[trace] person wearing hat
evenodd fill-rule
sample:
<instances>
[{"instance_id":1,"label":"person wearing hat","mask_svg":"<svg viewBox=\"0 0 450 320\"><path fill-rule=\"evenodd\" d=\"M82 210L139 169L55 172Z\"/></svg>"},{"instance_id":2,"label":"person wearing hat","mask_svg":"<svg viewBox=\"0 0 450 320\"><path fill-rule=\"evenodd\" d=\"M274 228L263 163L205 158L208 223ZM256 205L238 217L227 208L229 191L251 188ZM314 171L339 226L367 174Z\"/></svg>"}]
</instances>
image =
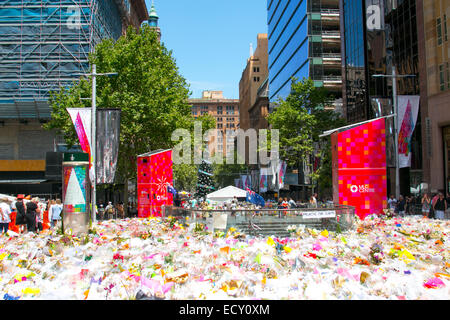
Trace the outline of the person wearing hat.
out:
<instances>
[{"instance_id":1,"label":"person wearing hat","mask_svg":"<svg viewBox=\"0 0 450 320\"><path fill-rule=\"evenodd\" d=\"M27 232L26 211L26 207L23 200L24 200L24 195L22 194L18 194L17 197L17 202L15 203L16 211L17 211L16 220L15 224L19 227L19 233L23 233Z\"/></svg>"},{"instance_id":2,"label":"person wearing hat","mask_svg":"<svg viewBox=\"0 0 450 320\"><path fill-rule=\"evenodd\" d=\"M7 197L5 197L0 199L0 230L1 234L8 232L9 224L11 222L10 217L11 212L10 201Z\"/></svg>"},{"instance_id":3,"label":"person wearing hat","mask_svg":"<svg viewBox=\"0 0 450 320\"><path fill-rule=\"evenodd\" d=\"M115 210L114 205L113 207L111 200L106 207L105 210L106 216L107 214L108 219L112 219L115 213Z\"/></svg>"}]
</instances>

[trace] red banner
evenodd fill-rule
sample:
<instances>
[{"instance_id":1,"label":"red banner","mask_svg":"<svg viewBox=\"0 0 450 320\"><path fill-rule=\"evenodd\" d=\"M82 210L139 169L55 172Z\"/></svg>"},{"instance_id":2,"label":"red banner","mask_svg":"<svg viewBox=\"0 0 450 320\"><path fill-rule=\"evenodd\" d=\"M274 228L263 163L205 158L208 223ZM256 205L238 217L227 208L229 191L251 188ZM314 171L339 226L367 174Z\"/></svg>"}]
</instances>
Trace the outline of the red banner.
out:
<instances>
[{"instance_id":1,"label":"red banner","mask_svg":"<svg viewBox=\"0 0 450 320\"><path fill-rule=\"evenodd\" d=\"M168 192L168 185L173 185L172 154L172 150L162 151L163 152L145 154L138 157L138 183L137 187L138 195L138 217L144 218L151 216L162 216L162 206L173 205L173 195Z\"/></svg>"},{"instance_id":2,"label":"red banner","mask_svg":"<svg viewBox=\"0 0 450 320\"><path fill-rule=\"evenodd\" d=\"M333 137L333 161L338 163L333 164L334 170L333 174L337 175L337 179L333 179L335 192L334 193L335 201L340 204L354 206L357 215L362 219L371 214L381 214L387 205L387 185L386 162L386 148L385 119L381 119L335 134L338 137Z\"/></svg>"}]
</instances>

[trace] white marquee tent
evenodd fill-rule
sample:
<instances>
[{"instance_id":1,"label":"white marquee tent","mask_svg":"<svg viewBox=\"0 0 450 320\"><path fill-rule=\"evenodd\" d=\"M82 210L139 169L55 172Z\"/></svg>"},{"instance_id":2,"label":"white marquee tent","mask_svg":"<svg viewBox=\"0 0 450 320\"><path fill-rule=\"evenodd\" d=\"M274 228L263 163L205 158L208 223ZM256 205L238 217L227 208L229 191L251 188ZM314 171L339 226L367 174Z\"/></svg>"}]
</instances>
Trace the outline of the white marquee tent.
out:
<instances>
[{"instance_id":1,"label":"white marquee tent","mask_svg":"<svg viewBox=\"0 0 450 320\"><path fill-rule=\"evenodd\" d=\"M221 202L227 201L228 200L232 200L234 197L239 198L245 198L247 193L246 192L246 191L236 187L232 186L229 186L222 189L216 191L207 195L206 198L212 201Z\"/></svg>"}]
</instances>

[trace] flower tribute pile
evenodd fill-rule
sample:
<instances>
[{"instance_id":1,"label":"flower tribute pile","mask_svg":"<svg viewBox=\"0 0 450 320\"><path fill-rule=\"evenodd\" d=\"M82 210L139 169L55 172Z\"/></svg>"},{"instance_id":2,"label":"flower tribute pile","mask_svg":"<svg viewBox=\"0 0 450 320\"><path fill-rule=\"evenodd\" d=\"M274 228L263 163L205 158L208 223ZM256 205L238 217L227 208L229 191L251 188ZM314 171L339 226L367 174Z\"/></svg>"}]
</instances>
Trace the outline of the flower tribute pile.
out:
<instances>
[{"instance_id":1,"label":"flower tribute pile","mask_svg":"<svg viewBox=\"0 0 450 320\"><path fill-rule=\"evenodd\" d=\"M0 297L6 300L33 299L99 300L140 299L404 299L450 299L450 222L411 217L387 219L372 216L358 222L352 230L342 233L289 226L291 237L282 239L274 237L262 238L249 237L231 228L228 232L209 232L199 224L184 227L172 218L164 219L157 218L141 219L111 220L95 224L89 235L80 238L51 231L37 235L32 234L4 236L0 238Z\"/></svg>"}]
</instances>

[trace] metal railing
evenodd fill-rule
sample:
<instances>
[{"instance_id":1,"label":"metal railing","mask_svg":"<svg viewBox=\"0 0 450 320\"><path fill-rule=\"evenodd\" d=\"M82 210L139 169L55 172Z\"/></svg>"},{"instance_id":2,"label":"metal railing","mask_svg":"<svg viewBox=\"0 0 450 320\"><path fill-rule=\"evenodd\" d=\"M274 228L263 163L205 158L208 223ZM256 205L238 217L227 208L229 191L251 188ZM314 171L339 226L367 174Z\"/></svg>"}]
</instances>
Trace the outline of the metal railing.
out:
<instances>
[{"instance_id":1,"label":"metal railing","mask_svg":"<svg viewBox=\"0 0 450 320\"><path fill-rule=\"evenodd\" d=\"M197 209L188 209L170 206L164 207L163 213L163 217L173 217L181 221L189 221L189 223L200 223L212 225L214 214L226 215L226 230L232 227L238 229L255 236L262 234L263 226L269 231L271 227L278 230L279 233L285 233L288 225L303 225L319 229L338 230L344 231L352 228L355 218L355 208L350 206L338 205L330 205L326 207L316 208L307 208L281 209L277 208L267 209L243 209L239 208L233 209L209 209L205 210Z\"/></svg>"}]
</instances>

